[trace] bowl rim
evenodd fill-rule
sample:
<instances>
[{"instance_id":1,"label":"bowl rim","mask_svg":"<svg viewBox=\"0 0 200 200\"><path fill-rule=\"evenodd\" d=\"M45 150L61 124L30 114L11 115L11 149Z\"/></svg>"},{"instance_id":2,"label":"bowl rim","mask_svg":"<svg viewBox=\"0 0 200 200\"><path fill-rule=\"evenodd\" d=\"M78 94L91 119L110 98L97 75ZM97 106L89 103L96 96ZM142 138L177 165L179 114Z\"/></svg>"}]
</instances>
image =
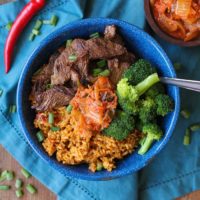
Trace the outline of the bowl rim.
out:
<instances>
[{"instance_id":1,"label":"bowl rim","mask_svg":"<svg viewBox=\"0 0 200 200\"><path fill-rule=\"evenodd\" d=\"M196 40L192 40L187 42L183 41L184 40L177 39L169 35L162 30L158 25L154 18L152 13L150 4L150 0L145 0L144 3L144 7L146 19L148 22L148 23L152 29L158 36L166 41L171 43L177 45L185 47L191 47L200 46L200 38Z\"/></svg>"},{"instance_id":2,"label":"bowl rim","mask_svg":"<svg viewBox=\"0 0 200 200\"><path fill-rule=\"evenodd\" d=\"M17 99L18 115L22 129L26 139L32 148L38 155L41 158L61 173L66 177L71 177L79 179L96 181L101 180L108 180L121 177L127 175L131 174L139 170L148 164L152 158L158 154L166 145L173 133L173 131L176 125L179 114L180 108L180 99L179 88L174 86L175 102L175 107L173 117L171 121L167 136L159 145L155 150L149 157L144 160L140 166L133 167L129 170L113 171L107 174L103 177L100 173L91 173L91 175L86 174L82 173L75 173L74 171L61 169L61 164L57 161L55 161L50 157L42 150L38 146L38 145L31 137L32 134L27 129L22 110L23 105L22 98L23 86L24 80L30 67L30 65L35 58L35 55L45 47L48 43L48 42L57 37L62 33L69 29L77 26L80 24L95 24L95 22L103 20L105 24L114 24L118 25L120 24L140 33L145 37L147 37L148 41L159 51L163 58L169 66L169 70L172 75L172 77L176 77L176 74L170 60L164 50L160 46L149 34L145 32L141 29L127 22L120 20L109 18L90 18L86 19L83 19L69 23L59 28L44 38L34 50L27 60L24 66L21 74L19 80L17 88Z\"/></svg>"}]
</instances>

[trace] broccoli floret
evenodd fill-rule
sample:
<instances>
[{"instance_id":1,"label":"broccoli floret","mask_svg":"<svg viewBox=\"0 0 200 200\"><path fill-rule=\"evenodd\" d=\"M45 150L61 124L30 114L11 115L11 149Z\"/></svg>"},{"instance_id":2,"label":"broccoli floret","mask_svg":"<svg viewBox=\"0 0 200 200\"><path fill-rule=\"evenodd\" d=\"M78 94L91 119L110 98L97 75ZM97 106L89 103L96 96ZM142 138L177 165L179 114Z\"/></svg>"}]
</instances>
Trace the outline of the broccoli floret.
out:
<instances>
[{"instance_id":1,"label":"broccoli floret","mask_svg":"<svg viewBox=\"0 0 200 200\"><path fill-rule=\"evenodd\" d=\"M135 126L135 122L134 117L122 111L119 111L116 116L111 123L108 128L104 129L103 132L106 136L110 136L118 140L122 140L126 138L131 132L132 131L134 130Z\"/></svg>"},{"instance_id":2,"label":"broccoli floret","mask_svg":"<svg viewBox=\"0 0 200 200\"><path fill-rule=\"evenodd\" d=\"M150 75L156 72L157 71L153 68L152 68L151 64L147 61L143 59L139 59L139 60L128 68L124 73L122 78L127 78L130 83L134 85L138 84L139 83L145 79Z\"/></svg>"},{"instance_id":3,"label":"broccoli floret","mask_svg":"<svg viewBox=\"0 0 200 200\"><path fill-rule=\"evenodd\" d=\"M165 93L165 89L163 85L160 83L158 83L154 85L145 93L146 98L147 97L154 98L158 95L160 94L164 94Z\"/></svg>"},{"instance_id":4,"label":"broccoli floret","mask_svg":"<svg viewBox=\"0 0 200 200\"><path fill-rule=\"evenodd\" d=\"M142 155L146 153L149 149L154 141L156 140L160 140L163 134L162 130L160 128L157 124L147 124L143 126L142 132L147 135L146 136L146 137L138 152L138 154Z\"/></svg>"},{"instance_id":5,"label":"broccoli floret","mask_svg":"<svg viewBox=\"0 0 200 200\"><path fill-rule=\"evenodd\" d=\"M142 122L142 123L146 124L152 122L156 120L157 113L156 112L156 105L153 99L149 98L144 99L146 100L141 101L141 103L139 111L139 117Z\"/></svg>"},{"instance_id":6,"label":"broccoli floret","mask_svg":"<svg viewBox=\"0 0 200 200\"><path fill-rule=\"evenodd\" d=\"M174 102L173 101L168 95L164 94L160 94L156 96L155 101L155 102L157 106L157 115L164 116L168 114L169 112L173 111L174 106Z\"/></svg>"},{"instance_id":7,"label":"broccoli floret","mask_svg":"<svg viewBox=\"0 0 200 200\"><path fill-rule=\"evenodd\" d=\"M138 101L139 97L145 93L151 86L160 81L157 73L154 73L135 86L130 85L127 78L122 78L117 85L117 94L119 103L122 109L127 112L131 114L136 114L138 111Z\"/></svg>"}]
</instances>

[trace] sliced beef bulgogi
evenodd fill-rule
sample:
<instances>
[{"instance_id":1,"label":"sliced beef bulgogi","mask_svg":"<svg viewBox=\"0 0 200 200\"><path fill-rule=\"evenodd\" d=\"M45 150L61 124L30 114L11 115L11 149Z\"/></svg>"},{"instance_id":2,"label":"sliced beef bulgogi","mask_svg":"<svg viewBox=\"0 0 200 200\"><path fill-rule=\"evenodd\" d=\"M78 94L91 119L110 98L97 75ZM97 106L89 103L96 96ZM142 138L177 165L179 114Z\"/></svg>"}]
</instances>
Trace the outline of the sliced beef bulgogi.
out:
<instances>
[{"instance_id":1,"label":"sliced beef bulgogi","mask_svg":"<svg viewBox=\"0 0 200 200\"><path fill-rule=\"evenodd\" d=\"M71 99L72 99L75 94L75 92L73 89L64 87L65 86L53 86L53 88L49 89L44 92L41 93L36 96L36 102L32 107L32 108L37 110L38 111L52 110L54 108L67 105Z\"/></svg>"},{"instance_id":2,"label":"sliced beef bulgogi","mask_svg":"<svg viewBox=\"0 0 200 200\"><path fill-rule=\"evenodd\" d=\"M135 58L133 54L128 52L124 45L122 37L117 33L116 26L110 25L105 28L104 37L92 38L87 40L83 39L74 39L71 45L67 47L63 47L59 48L57 53L52 55L49 60L49 63L43 67L41 71L36 75L32 78L33 84L31 98L33 106L37 111L41 111L50 110L57 107L67 105L76 92L77 88L80 83L91 83L95 81L97 77L93 77L89 72L89 67L96 67L92 63L96 63L100 59L104 59L108 61L108 67L111 72L110 77L109 77L113 84L115 86L121 77L122 73L133 63ZM74 56L75 59L70 59L70 56ZM50 84L51 88L45 87Z\"/></svg>"}]
</instances>

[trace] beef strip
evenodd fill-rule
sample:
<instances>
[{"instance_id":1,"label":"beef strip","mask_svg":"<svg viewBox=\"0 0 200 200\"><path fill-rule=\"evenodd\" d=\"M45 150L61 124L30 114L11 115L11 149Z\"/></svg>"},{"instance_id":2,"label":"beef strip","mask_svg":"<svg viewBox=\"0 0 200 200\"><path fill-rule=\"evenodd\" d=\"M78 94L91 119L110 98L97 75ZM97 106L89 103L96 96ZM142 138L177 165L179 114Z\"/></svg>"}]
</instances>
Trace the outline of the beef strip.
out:
<instances>
[{"instance_id":1,"label":"beef strip","mask_svg":"<svg viewBox=\"0 0 200 200\"><path fill-rule=\"evenodd\" d=\"M111 40L111 41L120 45L124 46L124 43L122 37L118 34L117 33L117 29L115 25L108 25L110 26L106 26L104 33L104 38L107 39Z\"/></svg>"},{"instance_id":2,"label":"beef strip","mask_svg":"<svg viewBox=\"0 0 200 200\"><path fill-rule=\"evenodd\" d=\"M126 48L123 46L106 39L102 38L94 38L87 40L87 43L86 43L89 53L89 58L92 59L109 59L114 57L117 56L121 55L127 52Z\"/></svg>"},{"instance_id":3,"label":"beef strip","mask_svg":"<svg viewBox=\"0 0 200 200\"><path fill-rule=\"evenodd\" d=\"M51 110L54 108L62 106L68 105L70 101L73 97L75 95L75 91L71 88L69 88L62 86L53 86L53 87L37 95L35 101L36 101L32 108L37 110L38 111L42 111Z\"/></svg>"},{"instance_id":4,"label":"beef strip","mask_svg":"<svg viewBox=\"0 0 200 200\"><path fill-rule=\"evenodd\" d=\"M109 68L111 72L110 77L110 79L114 86L118 83L122 76L122 75L126 69L128 69L133 62L134 62L135 58L134 54L128 52L126 53L121 56L108 60L108 68Z\"/></svg>"}]
</instances>

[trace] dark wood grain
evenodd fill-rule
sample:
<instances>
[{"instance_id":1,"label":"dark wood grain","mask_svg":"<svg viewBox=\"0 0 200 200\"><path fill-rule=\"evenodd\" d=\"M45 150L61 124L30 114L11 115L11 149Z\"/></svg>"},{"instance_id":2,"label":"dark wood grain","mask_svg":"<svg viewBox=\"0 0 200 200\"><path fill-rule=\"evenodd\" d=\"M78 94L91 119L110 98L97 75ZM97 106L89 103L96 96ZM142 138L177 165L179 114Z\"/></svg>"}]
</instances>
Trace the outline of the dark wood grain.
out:
<instances>
[{"instance_id":1,"label":"dark wood grain","mask_svg":"<svg viewBox=\"0 0 200 200\"><path fill-rule=\"evenodd\" d=\"M0 171L7 170L11 170L15 172L15 179L12 181L8 181L0 182L0 185L11 185L11 190L7 191L0 191L0 200L15 200L19 199L15 196L15 182L16 178L19 178L23 180L24 184L24 186L29 183L33 184L38 190L38 191L36 194L32 195L26 191L25 187L23 187L24 194L23 198L19 198L22 200L56 200L56 196L38 181L33 177L32 177L28 179L24 178L20 171L21 170L21 166L3 149L1 145L0 146Z\"/></svg>"}]
</instances>

